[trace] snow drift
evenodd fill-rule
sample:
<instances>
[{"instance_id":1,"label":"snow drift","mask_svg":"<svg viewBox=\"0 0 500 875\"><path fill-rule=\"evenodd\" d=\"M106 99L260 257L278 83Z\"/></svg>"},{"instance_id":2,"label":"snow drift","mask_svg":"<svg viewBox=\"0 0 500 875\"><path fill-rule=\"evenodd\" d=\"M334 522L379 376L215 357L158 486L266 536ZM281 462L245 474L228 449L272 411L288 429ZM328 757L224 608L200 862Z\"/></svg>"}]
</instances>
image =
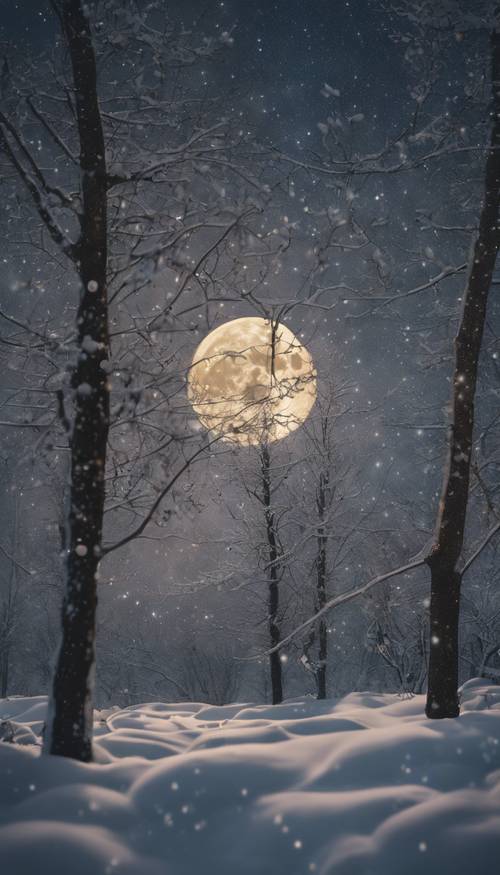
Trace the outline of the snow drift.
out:
<instances>
[{"instance_id":1,"label":"snow drift","mask_svg":"<svg viewBox=\"0 0 500 875\"><path fill-rule=\"evenodd\" d=\"M354 693L342 699L320 702L301 698L278 706L179 704L154 703L95 713L95 763L88 765L38 754L47 700L43 697L0 700L5 741L0 742L0 870L7 875L101 875L192 875L200 871L208 874L337 875L467 875L495 870L500 854L500 689L475 680L462 687L462 715L458 720L427 721L423 715L423 696L404 700L392 695Z\"/></svg>"}]
</instances>

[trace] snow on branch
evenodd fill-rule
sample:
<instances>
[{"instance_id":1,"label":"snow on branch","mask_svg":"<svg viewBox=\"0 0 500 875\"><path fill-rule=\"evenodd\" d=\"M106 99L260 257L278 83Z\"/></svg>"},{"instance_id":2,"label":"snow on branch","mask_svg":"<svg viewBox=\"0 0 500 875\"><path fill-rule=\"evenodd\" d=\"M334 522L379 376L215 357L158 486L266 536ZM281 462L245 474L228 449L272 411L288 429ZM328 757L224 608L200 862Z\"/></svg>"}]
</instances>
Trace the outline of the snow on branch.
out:
<instances>
[{"instance_id":1,"label":"snow on branch","mask_svg":"<svg viewBox=\"0 0 500 875\"><path fill-rule=\"evenodd\" d=\"M69 257L73 257L74 246L59 226L48 205L46 195L50 193L50 189L47 185L36 163L5 116L0 111L0 148L6 155L30 194L35 207L39 215L53 240ZM28 171L16 154L7 137L6 130L9 132L32 168L42 188L38 186L34 178ZM59 193L54 190L52 193Z\"/></svg>"},{"instance_id":2,"label":"snow on branch","mask_svg":"<svg viewBox=\"0 0 500 875\"><path fill-rule=\"evenodd\" d=\"M263 655L268 655L279 650L316 622L321 617L331 610L356 598L365 594L374 587L379 584L396 576L399 576L414 570L426 564L426 556L422 556L400 567L373 578L361 586L339 595L331 599L318 611L281 640L275 647L265 652L265 654L259 654L259 659Z\"/></svg>"},{"instance_id":3,"label":"snow on branch","mask_svg":"<svg viewBox=\"0 0 500 875\"><path fill-rule=\"evenodd\" d=\"M478 557L483 550L490 542L497 532L500 531L500 521L494 525L484 537L476 549L465 563L462 569L462 574L464 574Z\"/></svg>"},{"instance_id":4,"label":"snow on branch","mask_svg":"<svg viewBox=\"0 0 500 875\"><path fill-rule=\"evenodd\" d=\"M321 617L330 611L359 597L364 595L374 587L394 577L403 575L427 564L428 554L415 559L404 565L383 574L378 575L359 587L343 593L331 599L318 611L281 640L275 647L268 650L263 654L259 654L258 658L278 651L315 623ZM462 575L467 571L500 529L500 520L490 530L480 543L477 548L463 566L461 571Z\"/></svg>"},{"instance_id":5,"label":"snow on branch","mask_svg":"<svg viewBox=\"0 0 500 875\"><path fill-rule=\"evenodd\" d=\"M130 542L141 535L153 517L156 511L164 499L182 475L196 459L209 450L212 445L221 439L219 436L204 444L189 457L175 474L171 478L160 492L140 524L131 532L118 541L102 548L102 556L105 556Z\"/></svg>"}]
</instances>

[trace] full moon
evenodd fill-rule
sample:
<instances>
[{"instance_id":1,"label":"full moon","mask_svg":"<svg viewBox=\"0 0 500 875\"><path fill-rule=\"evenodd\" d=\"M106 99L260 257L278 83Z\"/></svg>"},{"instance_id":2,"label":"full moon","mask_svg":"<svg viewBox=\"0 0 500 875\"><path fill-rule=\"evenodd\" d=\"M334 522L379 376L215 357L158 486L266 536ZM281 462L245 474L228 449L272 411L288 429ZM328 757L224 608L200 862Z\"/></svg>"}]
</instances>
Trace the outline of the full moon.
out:
<instances>
[{"instance_id":1,"label":"full moon","mask_svg":"<svg viewBox=\"0 0 500 875\"><path fill-rule=\"evenodd\" d=\"M311 356L294 334L283 324L256 317L245 317L232 320L217 327L206 336L196 350L188 375L188 397L202 425L208 430L233 443L255 444L280 440L299 427L308 416L316 398L316 374Z\"/></svg>"}]
</instances>

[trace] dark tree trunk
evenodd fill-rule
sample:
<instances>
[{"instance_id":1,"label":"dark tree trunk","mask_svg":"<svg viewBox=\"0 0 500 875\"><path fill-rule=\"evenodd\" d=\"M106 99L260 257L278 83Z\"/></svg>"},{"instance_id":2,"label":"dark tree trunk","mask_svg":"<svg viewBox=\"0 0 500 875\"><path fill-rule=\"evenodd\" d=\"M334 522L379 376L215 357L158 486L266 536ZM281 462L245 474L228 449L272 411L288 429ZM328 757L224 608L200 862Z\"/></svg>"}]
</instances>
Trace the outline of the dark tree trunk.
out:
<instances>
[{"instance_id":1,"label":"dark tree trunk","mask_svg":"<svg viewBox=\"0 0 500 875\"><path fill-rule=\"evenodd\" d=\"M265 512L266 532L269 562L268 605L268 619L271 647L276 647L280 640L280 632L278 624L279 598L279 570L278 563L279 553L275 527L275 517L272 507L272 497L269 448L264 444L261 449L262 491L262 498ZM272 704L280 704L283 698L282 675L282 665L279 651L270 653L270 670L272 694Z\"/></svg>"},{"instance_id":2,"label":"dark tree trunk","mask_svg":"<svg viewBox=\"0 0 500 875\"><path fill-rule=\"evenodd\" d=\"M326 576L327 570L326 566L327 558L327 538L325 528L325 522L326 502L328 486L328 472L321 472L317 497L317 505L320 524L317 537L317 558L316 591L317 597L316 612L322 609L326 603L327 597ZM326 621L322 618L319 623L318 635L319 639L318 658L318 665L316 673L317 693L317 699L326 699L327 639L327 630Z\"/></svg>"},{"instance_id":3,"label":"dark tree trunk","mask_svg":"<svg viewBox=\"0 0 500 875\"><path fill-rule=\"evenodd\" d=\"M16 562L12 559L6 600L4 604L3 629L3 638L2 647L0 653L0 698L6 698L8 694L11 659L11 649L16 622L18 592L17 577L17 569ZM15 505L13 523L13 529L12 550L14 556L18 546L18 515L19 503L17 499Z\"/></svg>"},{"instance_id":4,"label":"dark tree trunk","mask_svg":"<svg viewBox=\"0 0 500 875\"><path fill-rule=\"evenodd\" d=\"M0 671L1 679L0 694L0 698L6 698L8 691L9 669L9 648L7 644L1 658L1 667Z\"/></svg>"},{"instance_id":5,"label":"dark tree trunk","mask_svg":"<svg viewBox=\"0 0 500 875\"><path fill-rule=\"evenodd\" d=\"M319 626L319 648L318 652L319 658L319 664L317 672L317 699L325 699L327 694L326 691L326 674L327 652L327 632L326 623L321 619Z\"/></svg>"},{"instance_id":6,"label":"dark tree trunk","mask_svg":"<svg viewBox=\"0 0 500 875\"><path fill-rule=\"evenodd\" d=\"M458 687L458 636L461 576L458 566L462 550L468 498L474 419L474 404L479 360L489 292L500 241L499 216L500 184L500 35L496 30L491 37L491 69L492 91L491 120L491 144L485 168L485 193L464 300L460 324L455 343L455 361L448 463L443 485L437 522L435 543L427 560L431 572L430 645L429 675L426 713L429 718L455 717L459 714Z\"/></svg>"},{"instance_id":7,"label":"dark tree trunk","mask_svg":"<svg viewBox=\"0 0 500 875\"><path fill-rule=\"evenodd\" d=\"M62 640L54 676L51 705L45 747L48 752L87 761L91 760L92 708L92 688L95 653L96 575L100 556L105 489L104 478L109 417L109 389L102 363L108 356L107 289L106 169L104 140L97 94L96 62L89 23L80 0L64 0L60 6L61 20L71 59L80 149L82 211L80 239L75 249L82 290L77 319L79 354L72 380L75 395L73 428L70 439L71 455L70 507L67 546L67 582L62 614Z\"/></svg>"}]
</instances>

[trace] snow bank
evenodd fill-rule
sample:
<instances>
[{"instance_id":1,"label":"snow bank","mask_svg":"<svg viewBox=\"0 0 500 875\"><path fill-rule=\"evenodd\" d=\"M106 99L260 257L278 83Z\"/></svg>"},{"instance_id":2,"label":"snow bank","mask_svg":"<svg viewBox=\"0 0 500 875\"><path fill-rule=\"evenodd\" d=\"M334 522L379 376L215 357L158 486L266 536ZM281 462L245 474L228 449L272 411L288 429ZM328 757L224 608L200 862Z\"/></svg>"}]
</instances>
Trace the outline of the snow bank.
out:
<instances>
[{"instance_id":1,"label":"snow bank","mask_svg":"<svg viewBox=\"0 0 500 875\"><path fill-rule=\"evenodd\" d=\"M95 875L115 873L130 875L194 875L198 872L216 875L300 875L314 872L320 875L459 875L495 871L500 854L500 688L472 680L462 688L462 714L460 719L430 722L423 717L423 697L404 700L392 695L352 694L339 701L295 700L278 706L179 704L154 703L95 713L95 764L86 765L38 754L46 703L43 697L0 700L0 719L15 726L14 743L0 742L0 871L13 875Z\"/></svg>"}]
</instances>

